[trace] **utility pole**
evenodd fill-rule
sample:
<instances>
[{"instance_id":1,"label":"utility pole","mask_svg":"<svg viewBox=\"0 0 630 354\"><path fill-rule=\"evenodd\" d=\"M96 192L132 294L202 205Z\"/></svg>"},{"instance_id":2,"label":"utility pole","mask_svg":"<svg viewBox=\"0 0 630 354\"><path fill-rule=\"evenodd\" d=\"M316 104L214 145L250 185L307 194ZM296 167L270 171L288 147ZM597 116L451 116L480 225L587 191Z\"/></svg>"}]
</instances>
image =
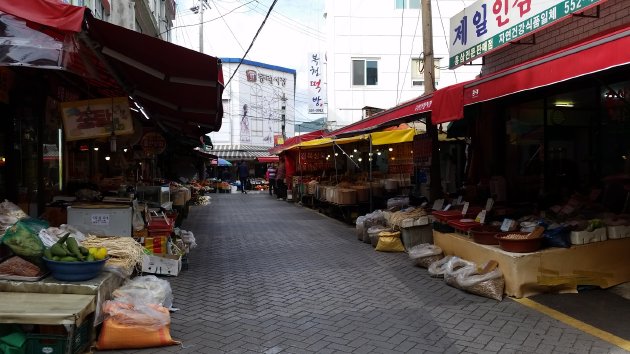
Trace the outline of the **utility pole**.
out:
<instances>
[{"instance_id":1,"label":"utility pole","mask_svg":"<svg viewBox=\"0 0 630 354\"><path fill-rule=\"evenodd\" d=\"M432 25L431 0L421 0L422 22L423 52L424 80L425 94L433 93L435 91L434 80L434 61L433 44ZM430 118L427 118L426 125L426 129L427 133L431 139L432 152L431 156L430 177L430 200L432 201L442 197L441 176L440 170L441 170L439 154L439 143L437 126L432 124Z\"/></svg>"},{"instance_id":2,"label":"utility pole","mask_svg":"<svg viewBox=\"0 0 630 354\"><path fill-rule=\"evenodd\" d=\"M205 8L211 9L207 3L207 0L199 0L198 5L191 8L191 9L195 14L199 14L199 52L202 53L204 52L203 47L203 13Z\"/></svg>"},{"instance_id":3,"label":"utility pole","mask_svg":"<svg viewBox=\"0 0 630 354\"><path fill-rule=\"evenodd\" d=\"M285 94L283 92L281 99L282 103L281 108L281 131L283 139L283 141L286 141L286 127L285 129L286 123L286 103L287 99Z\"/></svg>"}]
</instances>

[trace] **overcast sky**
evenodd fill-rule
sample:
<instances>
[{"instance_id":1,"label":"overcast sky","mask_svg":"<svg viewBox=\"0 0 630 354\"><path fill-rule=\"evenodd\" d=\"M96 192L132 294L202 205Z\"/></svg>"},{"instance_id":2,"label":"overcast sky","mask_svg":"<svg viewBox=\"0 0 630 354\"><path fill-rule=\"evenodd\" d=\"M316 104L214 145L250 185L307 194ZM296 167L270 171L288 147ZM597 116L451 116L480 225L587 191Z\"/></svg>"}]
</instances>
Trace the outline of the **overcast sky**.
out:
<instances>
[{"instance_id":1,"label":"overcast sky","mask_svg":"<svg viewBox=\"0 0 630 354\"><path fill-rule=\"evenodd\" d=\"M248 54L246 59L296 70L296 123L313 120L322 116L307 114L307 107L308 73L307 75L308 52L325 52L324 7L324 0L278 0L274 8ZM242 58L268 12L273 0L206 0L210 8L203 11L203 37L204 35L203 52L211 56L220 57ZM200 16L192 11L191 7L198 5L199 0L177 0L177 13L172 34L172 40L179 45L195 50L199 50L199 27Z\"/></svg>"}]
</instances>

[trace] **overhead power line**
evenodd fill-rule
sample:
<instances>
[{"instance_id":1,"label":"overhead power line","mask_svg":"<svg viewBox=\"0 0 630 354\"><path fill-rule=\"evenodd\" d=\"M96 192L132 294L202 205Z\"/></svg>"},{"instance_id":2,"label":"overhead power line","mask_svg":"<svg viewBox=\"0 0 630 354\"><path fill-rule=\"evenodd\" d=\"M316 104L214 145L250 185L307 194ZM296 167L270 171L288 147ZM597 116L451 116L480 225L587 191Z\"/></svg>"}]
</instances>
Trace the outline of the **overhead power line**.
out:
<instances>
[{"instance_id":1,"label":"overhead power line","mask_svg":"<svg viewBox=\"0 0 630 354\"><path fill-rule=\"evenodd\" d=\"M225 86L229 85L229 84L234 76L238 71L243 61L253 46L258 36L265 24L274 7L278 0L274 0L260 26L248 48L239 62L236 68L232 74L230 78L226 83Z\"/></svg>"}]
</instances>

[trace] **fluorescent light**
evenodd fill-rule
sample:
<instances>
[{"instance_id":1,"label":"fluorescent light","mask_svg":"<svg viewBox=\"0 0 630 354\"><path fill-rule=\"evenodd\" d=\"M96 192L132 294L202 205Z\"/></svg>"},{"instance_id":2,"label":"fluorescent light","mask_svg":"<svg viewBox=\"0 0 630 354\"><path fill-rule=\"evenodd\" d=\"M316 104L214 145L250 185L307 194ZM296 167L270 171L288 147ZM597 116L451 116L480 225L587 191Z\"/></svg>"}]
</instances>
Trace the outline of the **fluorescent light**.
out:
<instances>
[{"instance_id":1,"label":"fluorescent light","mask_svg":"<svg viewBox=\"0 0 630 354\"><path fill-rule=\"evenodd\" d=\"M574 103L572 102L556 102L554 105L557 107L574 107Z\"/></svg>"}]
</instances>

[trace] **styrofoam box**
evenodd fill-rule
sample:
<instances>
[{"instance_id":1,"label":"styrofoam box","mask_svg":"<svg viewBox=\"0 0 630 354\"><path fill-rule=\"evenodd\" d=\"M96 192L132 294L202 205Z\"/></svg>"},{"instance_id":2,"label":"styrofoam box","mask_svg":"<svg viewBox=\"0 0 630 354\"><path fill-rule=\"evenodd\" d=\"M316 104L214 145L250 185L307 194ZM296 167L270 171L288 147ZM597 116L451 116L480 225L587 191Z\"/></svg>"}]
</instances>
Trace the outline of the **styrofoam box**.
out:
<instances>
[{"instance_id":1,"label":"styrofoam box","mask_svg":"<svg viewBox=\"0 0 630 354\"><path fill-rule=\"evenodd\" d=\"M95 235L108 236L126 236L130 237L132 234L132 208L124 206L113 208L86 208L68 206L67 211L67 224L74 226L81 232Z\"/></svg>"},{"instance_id":2,"label":"styrofoam box","mask_svg":"<svg viewBox=\"0 0 630 354\"><path fill-rule=\"evenodd\" d=\"M618 226L608 226L607 229L607 237L610 239L615 239L626 238L630 237L630 226L620 225L616 225Z\"/></svg>"},{"instance_id":3,"label":"styrofoam box","mask_svg":"<svg viewBox=\"0 0 630 354\"><path fill-rule=\"evenodd\" d=\"M599 228L591 232L587 231L572 231L570 235L571 241L572 244L576 245L589 243L603 241L607 240L606 228Z\"/></svg>"},{"instance_id":4,"label":"styrofoam box","mask_svg":"<svg viewBox=\"0 0 630 354\"><path fill-rule=\"evenodd\" d=\"M181 256L175 255L148 255L144 254L143 257L142 268L142 272L147 273L163 275L177 276L181 270L182 265Z\"/></svg>"}]
</instances>

